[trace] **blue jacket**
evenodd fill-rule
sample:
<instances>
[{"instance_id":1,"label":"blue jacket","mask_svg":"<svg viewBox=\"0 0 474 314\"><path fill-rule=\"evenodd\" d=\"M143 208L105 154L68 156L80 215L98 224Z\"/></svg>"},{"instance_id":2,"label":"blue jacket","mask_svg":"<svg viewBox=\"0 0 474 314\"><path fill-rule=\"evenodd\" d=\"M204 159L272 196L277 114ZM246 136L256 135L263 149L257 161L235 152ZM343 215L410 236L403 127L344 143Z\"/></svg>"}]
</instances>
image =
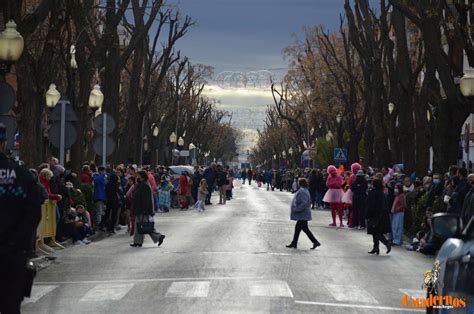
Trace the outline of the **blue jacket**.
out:
<instances>
[{"instance_id":1,"label":"blue jacket","mask_svg":"<svg viewBox=\"0 0 474 314\"><path fill-rule=\"evenodd\" d=\"M107 182L105 174L97 173L96 172L93 176L94 190L93 197L94 201L105 201L107 200L106 195L106 184Z\"/></svg>"},{"instance_id":2,"label":"blue jacket","mask_svg":"<svg viewBox=\"0 0 474 314\"><path fill-rule=\"evenodd\" d=\"M296 221L300 220L307 221L311 221L312 219L311 211L310 207L311 203L311 199L309 191L305 188L301 187L294 195L291 206L291 212L290 219Z\"/></svg>"}]
</instances>

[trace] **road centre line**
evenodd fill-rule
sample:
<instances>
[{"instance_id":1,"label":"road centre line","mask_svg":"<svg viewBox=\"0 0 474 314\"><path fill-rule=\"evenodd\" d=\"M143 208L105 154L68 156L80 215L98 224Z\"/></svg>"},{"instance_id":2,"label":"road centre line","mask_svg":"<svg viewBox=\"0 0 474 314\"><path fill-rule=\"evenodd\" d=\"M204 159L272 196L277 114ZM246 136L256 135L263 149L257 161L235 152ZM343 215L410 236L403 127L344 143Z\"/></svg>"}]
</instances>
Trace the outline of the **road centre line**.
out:
<instances>
[{"instance_id":1,"label":"road centre line","mask_svg":"<svg viewBox=\"0 0 474 314\"><path fill-rule=\"evenodd\" d=\"M248 276L246 277L210 277L204 278L200 277L192 278L150 278L140 279L106 280L72 281L45 282L35 282L35 285L55 285L78 284L95 284L118 283L127 283L156 282L179 281L199 281L222 280L261 280L265 278L261 277L252 277Z\"/></svg>"},{"instance_id":2,"label":"road centre line","mask_svg":"<svg viewBox=\"0 0 474 314\"><path fill-rule=\"evenodd\" d=\"M403 308L399 308L383 306L360 305L360 304L337 303L319 302L318 302L295 300L296 305L297 304L310 305L323 306L332 307L355 308L365 309L382 310L390 311L409 312L421 312L425 313L426 309Z\"/></svg>"}]
</instances>

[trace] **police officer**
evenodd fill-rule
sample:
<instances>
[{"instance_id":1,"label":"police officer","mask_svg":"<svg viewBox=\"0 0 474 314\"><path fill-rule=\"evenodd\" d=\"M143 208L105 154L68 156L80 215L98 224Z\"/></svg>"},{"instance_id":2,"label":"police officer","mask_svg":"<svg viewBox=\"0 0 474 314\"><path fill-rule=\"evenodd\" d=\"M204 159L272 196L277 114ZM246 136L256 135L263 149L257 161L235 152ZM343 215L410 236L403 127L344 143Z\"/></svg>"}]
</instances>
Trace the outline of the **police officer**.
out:
<instances>
[{"instance_id":1,"label":"police officer","mask_svg":"<svg viewBox=\"0 0 474 314\"><path fill-rule=\"evenodd\" d=\"M37 185L29 171L10 159L6 155L6 146L7 142L5 126L0 123L0 314L20 313L20 306L26 291L30 288L32 283L30 273L27 268L27 253L31 246L31 240L41 218L39 190Z\"/></svg>"}]
</instances>

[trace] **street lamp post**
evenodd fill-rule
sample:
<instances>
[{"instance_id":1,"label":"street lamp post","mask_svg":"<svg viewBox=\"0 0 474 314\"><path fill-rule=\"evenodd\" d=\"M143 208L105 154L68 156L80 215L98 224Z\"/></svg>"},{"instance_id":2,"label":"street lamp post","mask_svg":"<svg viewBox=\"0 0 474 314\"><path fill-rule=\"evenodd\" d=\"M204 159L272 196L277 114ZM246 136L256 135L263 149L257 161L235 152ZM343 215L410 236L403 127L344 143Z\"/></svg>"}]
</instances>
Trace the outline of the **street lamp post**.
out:
<instances>
[{"instance_id":1,"label":"street lamp post","mask_svg":"<svg viewBox=\"0 0 474 314\"><path fill-rule=\"evenodd\" d=\"M159 133L159 126L155 123L151 125L152 135L155 140L155 144L157 145L155 149L156 159L156 164L158 167L158 159L159 161L158 154L158 149L157 140Z\"/></svg>"},{"instance_id":2,"label":"street lamp post","mask_svg":"<svg viewBox=\"0 0 474 314\"><path fill-rule=\"evenodd\" d=\"M191 150L193 151L193 155L192 159L191 164L195 166L196 164L197 166L196 155L196 146L192 143L190 143L188 148L189 148L190 152Z\"/></svg>"},{"instance_id":3,"label":"street lamp post","mask_svg":"<svg viewBox=\"0 0 474 314\"><path fill-rule=\"evenodd\" d=\"M343 140L342 127L342 114L339 112L336 117L336 121L338 126L337 135L337 143L340 148L342 145Z\"/></svg>"},{"instance_id":4,"label":"street lamp post","mask_svg":"<svg viewBox=\"0 0 474 314\"><path fill-rule=\"evenodd\" d=\"M0 122L5 123L7 130L7 149L13 148L15 141L14 136L16 128L16 122L15 118L10 112L16 101L16 90L11 85L6 82L6 76L10 71L12 65L21 57L24 46L24 39L16 29L16 24L11 19L5 26L5 30L0 35L0 83L2 91L0 98Z\"/></svg>"},{"instance_id":5,"label":"street lamp post","mask_svg":"<svg viewBox=\"0 0 474 314\"><path fill-rule=\"evenodd\" d=\"M169 138L170 143L173 144L171 150L171 158L172 156L171 164L174 165L174 152L173 152L175 144L176 144L177 140L177 136L175 132L172 132Z\"/></svg>"},{"instance_id":6,"label":"street lamp post","mask_svg":"<svg viewBox=\"0 0 474 314\"><path fill-rule=\"evenodd\" d=\"M95 84L89 95L88 105L91 109L97 113L102 114L102 165L106 166L106 146L107 146L106 142L107 132L106 133L107 127L107 113L102 113L102 107L104 100L104 96L98 84Z\"/></svg>"},{"instance_id":7,"label":"street lamp post","mask_svg":"<svg viewBox=\"0 0 474 314\"><path fill-rule=\"evenodd\" d=\"M460 81L460 88L461 92L464 97L470 97L468 98L474 97L474 70L470 69L465 71L466 72ZM466 139L466 167L469 167L470 156L470 134L465 134ZM465 129L465 133L470 131L470 127L466 127Z\"/></svg>"}]
</instances>

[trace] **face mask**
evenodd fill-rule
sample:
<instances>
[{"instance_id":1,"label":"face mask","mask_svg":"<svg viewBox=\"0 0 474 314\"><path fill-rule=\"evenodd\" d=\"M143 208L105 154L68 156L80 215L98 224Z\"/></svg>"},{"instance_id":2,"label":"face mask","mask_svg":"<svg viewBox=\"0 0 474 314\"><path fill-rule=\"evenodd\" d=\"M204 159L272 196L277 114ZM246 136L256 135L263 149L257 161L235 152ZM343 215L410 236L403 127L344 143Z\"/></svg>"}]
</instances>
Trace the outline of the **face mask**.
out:
<instances>
[{"instance_id":1,"label":"face mask","mask_svg":"<svg viewBox=\"0 0 474 314\"><path fill-rule=\"evenodd\" d=\"M394 193L398 193L397 194L399 193L399 189L394 189Z\"/></svg>"},{"instance_id":2,"label":"face mask","mask_svg":"<svg viewBox=\"0 0 474 314\"><path fill-rule=\"evenodd\" d=\"M440 183L440 179L433 179L433 184L439 184Z\"/></svg>"}]
</instances>

